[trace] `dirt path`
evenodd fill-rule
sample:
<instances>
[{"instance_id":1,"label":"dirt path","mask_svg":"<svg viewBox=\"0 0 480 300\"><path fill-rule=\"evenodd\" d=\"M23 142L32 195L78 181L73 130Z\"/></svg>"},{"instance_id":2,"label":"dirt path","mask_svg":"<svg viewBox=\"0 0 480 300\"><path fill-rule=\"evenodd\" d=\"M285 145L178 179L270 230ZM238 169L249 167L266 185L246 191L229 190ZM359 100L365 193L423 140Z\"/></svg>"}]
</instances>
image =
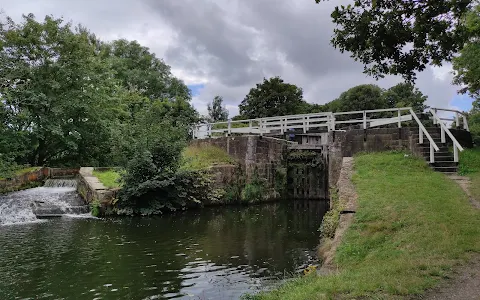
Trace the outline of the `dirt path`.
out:
<instances>
[{"instance_id":1,"label":"dirt path","mask_svg":"<svg viewBox=\"0 0 480 300\"><path fill-rule=\"evenodd\" d=\"M480 300L480 254L475 254L467 264L455 268L451 279L445 281L436 288L429 291L422 297L416 299L441 300L445 299L466 300ZM458 183L468 196L473 208L480 209L480 203L478 199L474 199L469 191L470 181L469 177L457 176L450 176L451 179Z\"/></svg>"}]
</instances>

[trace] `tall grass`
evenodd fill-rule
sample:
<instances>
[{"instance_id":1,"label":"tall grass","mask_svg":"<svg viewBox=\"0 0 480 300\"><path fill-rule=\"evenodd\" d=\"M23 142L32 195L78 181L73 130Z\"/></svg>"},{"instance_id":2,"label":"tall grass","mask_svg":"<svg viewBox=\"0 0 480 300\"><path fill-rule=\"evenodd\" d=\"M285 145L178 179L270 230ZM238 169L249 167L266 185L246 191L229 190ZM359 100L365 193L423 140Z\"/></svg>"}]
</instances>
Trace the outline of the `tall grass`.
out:
<instances>
[{"instance_id":1,"label":"tall grass","mask_svg":"<svg viewBox=\"0 0 480 300\"><path fill-rule=\"evenodd\" d=\"M423 160L397 153L377 153L355 156L355 173L353 178L358 194L358 209L353 223L344 236L335 256L335 262L340 270L337 274L326 276L310 276L290 281L274 291L246 298L267 299L302 299L349 298L361 296L369 298L391 298L414 294L421 294L424 290L433 286L441 279L449 276L453 266L465 261L471 252L480 252L480 213L472 208L465 194L457 184L442 174L431 170Z\"/></svg>"},{"instance_id":2,"label":"tall grass","mask_svg":"<svg viewBox=\"0 0 480 300\"><path fill-rule=\"evenodd\" d=\"M93 175L99 179L99 180L105 187L110 188L116 188L121 186L120 182L119 182L121 175L120 173L114 170L110 170L106 171L93 171Z\"/></svg>"},{"instance_id":3,"label":"tall grass","mask_svg":"<svg viewBox=\"0 0 480 300\"><path fill-rule=\"evenodd\" d=\"M221 148L215 146L209 145L203 146L190 146L185 148L182 153L182 160L181 169L192 170L199 170L207 168L213 165L226 164L231 164L236 162L226 151Z\"/></svg>"},{"instance_id":4,"label":"tall grass","mask_svg":"<svg viewBox=\"0 0 480 300\"><path fill-rule=\"evenodd\" d=\"M469 176L471 180L470 191L473 197L480 201L480 147L470 149L466 149L460 153L459 170L459 174Z\"/></svg>"}]
</instances>

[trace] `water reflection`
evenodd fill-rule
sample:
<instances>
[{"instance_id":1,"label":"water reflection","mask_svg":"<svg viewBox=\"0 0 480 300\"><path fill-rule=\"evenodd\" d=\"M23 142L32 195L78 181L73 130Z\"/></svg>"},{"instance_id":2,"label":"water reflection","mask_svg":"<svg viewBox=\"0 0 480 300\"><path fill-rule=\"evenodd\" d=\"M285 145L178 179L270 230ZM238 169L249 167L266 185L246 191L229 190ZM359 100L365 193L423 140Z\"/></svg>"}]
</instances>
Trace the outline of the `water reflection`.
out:
<instances>
[{"instance_id":1,"label":"water reflection","mask_svg":"<svg viewBox=\"0 0 480 300\"><path fill-rule=\"evenodd\" d=\"M251 292L270 285L315 261L315 250L318 243L318 228L326 206L324 202L295 202L241 207L206 209L152 218L137 218L104 220L67 218L17 226L0 227L0 299L29 298L60 299L152 299L159 298L236 299L246 292Z\"/></svg>"}]
</instances>

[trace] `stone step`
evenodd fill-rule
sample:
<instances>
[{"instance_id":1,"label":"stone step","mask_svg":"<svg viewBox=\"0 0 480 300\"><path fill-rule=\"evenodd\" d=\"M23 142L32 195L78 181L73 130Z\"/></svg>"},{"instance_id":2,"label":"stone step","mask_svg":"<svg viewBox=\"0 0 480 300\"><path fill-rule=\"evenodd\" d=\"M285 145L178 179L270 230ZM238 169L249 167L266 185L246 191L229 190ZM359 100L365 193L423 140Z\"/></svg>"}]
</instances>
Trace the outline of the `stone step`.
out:
<instances>
[{"instance_id":1,"label":"stone step","mask_svg":"<svg viewBox=\"0 0 480 300\"><path fill-rule=\"evenodd\" d=\"M453 161L454 160L446 161L439 161L435 160L435 162L431 164L431 166L438 167L457 167L458 165L458 163Z\"/></svg>"},{"instance_id":2,"label":"stone step","mask_svg":"<svg viewBox=\"0 0 480 300\"><path fill-rule=\"evenodd\" d=\"M436 171L444 173L450 173L448 174L455 173L459 170L458 169L455 165L455 167L442 167L430 166Z\"/></svg>"},{"instance_id":3,"label":"stone step","mask_svg":"<svg viewBox=\"0 0 480 300\"><path fill-rule=\"evenodd\" d=\"M435 161L453 161L454 159L453 155L450 154L452 153L447 152L445 153L435 153L434 155ZM423 155L425 159L429 159L430 158L430 154L428 153L424 153Z\"/></svg>"}]
</instances>

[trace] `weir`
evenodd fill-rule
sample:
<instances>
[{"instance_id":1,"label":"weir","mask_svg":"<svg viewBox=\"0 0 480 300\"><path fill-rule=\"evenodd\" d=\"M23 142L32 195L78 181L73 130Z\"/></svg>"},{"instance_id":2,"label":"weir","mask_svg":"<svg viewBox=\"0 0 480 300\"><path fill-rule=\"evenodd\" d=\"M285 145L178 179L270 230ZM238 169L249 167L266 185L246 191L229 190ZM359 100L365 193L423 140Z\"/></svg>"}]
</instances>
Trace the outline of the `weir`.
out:
<instances>
[{"instance_id":1,"label":"weir","mask_svg":"<svg viewBox=\"0 0 480 300\"><path fill-rule=\"evenodd\" d=\"M6 194L0 196L0 225L8 225L24 223L37 222L43 218L60 217L64 215L74 215L85 214L89 212L89 208L77 193L76 190L77 181L74 179L47 179L44 186Z\"/></svg>"}]
</instances>

